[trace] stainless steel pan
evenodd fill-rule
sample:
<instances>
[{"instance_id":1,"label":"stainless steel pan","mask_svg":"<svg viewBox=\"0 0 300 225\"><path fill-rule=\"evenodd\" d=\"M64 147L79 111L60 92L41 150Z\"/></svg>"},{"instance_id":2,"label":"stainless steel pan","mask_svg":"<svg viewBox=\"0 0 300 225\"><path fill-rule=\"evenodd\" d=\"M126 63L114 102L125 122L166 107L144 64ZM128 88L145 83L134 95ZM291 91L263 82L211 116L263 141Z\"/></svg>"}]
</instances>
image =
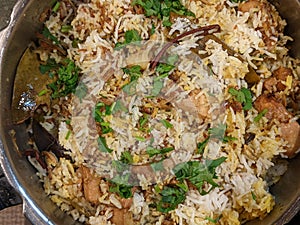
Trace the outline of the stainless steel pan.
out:
<instances>
[{"instance_id":1,"label":"stainless steel pan","mask_svg":"<svg viewBox=\"0 0 300 225\"><path fill-rule=\"evenodd\" d=\"M24 215L34 224L79 224L60 210L55 204L50 201L44 192L35 174L35 170L22 155L22 151L26 149L27 137L24 125L13 125L10 110L15 72L19 60L22 54L28 45L35 37L35 32L40 29L42 25L39 21L39 16L51 3L51 1L37 0L21 0L16 5L12 14L10 25L0 34L0 131L1 135L0 146L0 160L4 170L12 186L21 194L24 203ZM271 192L275 195L277 204L273 211L262 221L253 221L247 224L265 225L272 224L280 225L286 223L300 210L300 181L299 177L300 163L300 155L290 161L288 170L279 183L272 187ZM300 4L298 0L275 0L271 2L274 3L283 17L287 19L288 23L287 31L295 40L291 45L291 53L300 59Z\"/></svg>"}]
</instances>

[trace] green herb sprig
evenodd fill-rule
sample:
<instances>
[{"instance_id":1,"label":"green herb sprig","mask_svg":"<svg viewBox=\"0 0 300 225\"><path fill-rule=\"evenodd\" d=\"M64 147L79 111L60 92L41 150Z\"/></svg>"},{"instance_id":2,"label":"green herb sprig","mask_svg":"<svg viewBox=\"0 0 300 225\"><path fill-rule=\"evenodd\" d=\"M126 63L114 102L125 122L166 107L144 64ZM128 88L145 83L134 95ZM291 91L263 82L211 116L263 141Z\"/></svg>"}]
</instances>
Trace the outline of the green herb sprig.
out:
<instances>
[{"instance_id":1,"label":"green herb sprig","mask_svg":"<svg viewBox=\"0 0 300 225\"><path fill-rule=\"evenodd\" d=\"M266 109L262 110L254 119L254 122L258 123L267 113L268 111L268 109Z\"/></svg>"},{"instance_id":2,"label":"green herb sprig","mask_svg":"<svg viewBox=\"0 0 300 225\"><path fill-rule=\"evenodd\" d=\"M134 30L129 30L125 32L124 38L125 38L124 42L117 42L115 46L115 50L119 50L123 48L129 44L133 43L140 42L142 39L137 30L133 29Z\"/></svg>"},{"instance_id":3,"label":"green herb sprig","mask_svg":"<svg viewBox=\"0 0 300 225\"><path fill-rule=\"evenodd\" d=\"M97 103L93 111L93 117L97 123L99 123L101 128L102 134L106 134L111 132L113 131L108 122L105 122L104 117L112 114L112 107L103 103L104 102L101 102Z\"/></svg>"},{"instance_id":4,"label":"green herb sprig","mask_svg":"<svg viewBox=\"0 0 300 225\"><path fill-rule=\"evenodd\" d=\"M128 112L128 110L124 104L123 103L121 99L119 99L113 103L111 107L111 113L114 114L118 112Z\"/></svg>"},{"instance_id":5,"label":"green herb sprig","mask_svg":"<svg viewBox=\"0 0 300 225\"><path fill-rule=\"evenodd\" d=\"M58 38L54 36L47 27L44 27L42 33L42 35L52 41L57 45L61 44L59 43L61 42L57 39Z\"/></svg>"},{"instance_id":6,"label":"green herb sprig","mask_svg":"<svg viewBox=\"0 0 300 225\"><path fill-rule=\"evenodd\" d=\"M204 152L205 148L207 145L209 141L209 137L207 138L202 142L197 143L197 152L198 154L202 154Z\"/></svg>"},{"instance_id":7,"label":"green herb sprig","mask_svg":"<svg viewBox=\"0 0 300 225\"><path fill-rule=\"evenodd\" d=\"M160 121L165 128L170 129L168 128L173 128L173 125L167 120L164 119L160 120Z\"/></svg>"},{"instance_id":8,"label":"green herb sprig","mask_svg":"<svg viewBox=\"0 0 300 225\"><path fill-rule=\"evenodd\" d=\"M123 91L129 95L131 95L135 94L136 90L136 86L138 78L142 75L142 70L141 66L137 65L135 65L131 67L122 68L122 69L124 73L129 75L130 79L129 83L123 86L122 89Z\"/></svg>"},{"instance_id":9,"label":"green herb sprig","mask_svg":"<svg viewBox=\"0 0 300 225\"><path fill-rule=\"evenodd\" d=\"M169 211L174 210L177 206L179 204L183 202L186 198L186 194L188 190L188 187L183 183L179 183L173 186L165 186L161 192L160 191L161 198L157 206L157 210L164 213L168 213Z\"/></svg>"},{"instance_id":10,"label":"green herb sprig","mask_svg":"<svg viewBox=\"0 0 300 225\"><path fill-rule=\"evenodd\" d=\"M243 109L246 110L250 110L252 107L252 95L250 90L246 88L243 87L239 90L238 90L234 88L229 88L228 92L233 96L234 96L237 101L243 104Z\"/></svg>"},{"instance_id":11,"label":"green herb sprig","mask_svg":"<svg viewBox=\"0 0 300 225\"><path fill-rule=\"evenodd\" d=\"M98 144L98 147L101 152L110 153L113 151L113 150L108 147L106 141L107 140L103 137L99 136L97 140Z\"/></svg>"},{"instance_id":12,"label":"green herb sprig","mask_svg":"<svg viewBox=\"0 0 300 225\"><path fill-rule=\"evenodd\" d=\"M218 184L213 180L217 178L215 169L226 160L226 157L221 157L214 160L206 160L204 164L199 161L191 161L178 164L173 170L174 174L175 174L177 183L174 185L165 186L162 191L158 192L160 194L161 198L157 206L157 210L161 212L166 213L174 209L181 203L186 199L186 194L188 190L188 186L184 182L188 181L196 187L201 195L204 195L210 192L213 188L218 187ZM203 190L203 185L208 182L212 187L207 191Z\"/></svg>"},{"instance_id":13,"label":"green herb sprig","mask_svg":"<svg viewBox=\"0 0 300 225\"><path fill-rule=\"evenodd\" d=\"M130 152L131 151L125 151L121 153L121 156L120 161L123 163L128 164L132 164L133 162L133 157Z\"/></svg>"},{"instance_id":14,"label":"green herb sprig","mask_svg":"<svg viewBox=\"0 0 300 225\"><path fill-rule=\"evenodd\" d=\"M162 22L163 26L168 27L172 25L170 18L171 13L174 13L178 15L195 17L195 14L190 11L183 6L179 0L134 0L132 5L137 5L141 6L144 10L144 12L145 16L149 17L154 16L159 18Z\"/></svg>"},{"instance_id":15,"label":"green herb sprig","mask_svg":"<svg viewBox=\"0 0 300 225\"><path fill-rule=\"evenodd\" d=\"M210 217L209 217L204 218L210 222L215 223L215 224L219 222L218 221L222 218L222 215L220 215L220 216L215 219L214 219Z\"/></svg>"},{"instance_id":16,"label":"green herb sprig","mask_svg":"<svg viewBox=\"0 0 300 225\"><path fill-rule=\"evenodd\" d=\"M163 161L161 160L162 161L154 162L150 164L152 168L155 172L159 171L163 171L164 169Z\"/></svg>"},{"instance_id":17,"label":"green herb sprig","mask_svg":"<svg viewBox=\"0 0 300 225\"><path fill-rule=\"evenodd\" d=\"M221 123L216 126L208 129L208 132L210 136L210 138L217 139L223 141L224 143L228 143L226 142L237 140L237 138L230 136L226 136L225 134L227 127L227 125Z\"/></svg>"},{"instance_id":18,"label":"green herb sprig","mask_svg":"<svg viewBox=\"0 0 300 225\"><path fill-rule=\"evenodd\" d=\"M183 182L181 181L187 180L191 182L198 190L201 195L203 195L209 193L213 188L218 187L218 184L213 180L217 178L215 170L218 166L226 160L226 157L221 157L215 160L206 160L204 164L199 161L191 161L179 164L173 169L173 171L178 181ZM206 182L212 185L211 189L207 191L203 190L203 186L205 182Z\"/></svg>"},{"instance_id":19,"label":"green herb sprig","mask_svg":"<svg viewBox=\"0 0 300 225\"><path fill-rule=\"evenodd\" d=\"M220 140L224 143L229 143L227 142L232 141L239 140L236 138L231 136L227 136L225 135L227 127L227 125L221 123L216 126L208 129L208 133L209 135L204 141L197 143L197 154L202 154L204 151L210 139L216 139Z\"/></svg>"},{"instance_id":20,"label":"green herb sprig","mask_svg":"<svg viewBox=\"0 0 300 225\"><path fill-rule=\"evenodd\" d=\"M175 64L178 60L178 55L171 55L166 59L166 63L159 63L157 67L156 68L156 72L160 75L156 77L155 76L153 83L153 88L151 92L151 96L158 96L164 85L163 83L164 81L162 80L166 77L168 77L170 72L175 68Z\"/></svg>"},{"instance_id":21,"label":"green herb sprig","mask_svg":"<svg viewBox=\"0 0 300 225\"><path fill-rule=\"evenodd\" d=\"M168 147L160 149L155 148L151 146L148 146L146 150L147 154L151 157L153 157L157 155L161 155L165 154L174 150L174 147Z\"/></svg>"},{"instance_id":22,"label":"green herb sprig","mask_svg":"<svg viewBox=\"0 0 300 225\"><path fill-rule=\"evenodd\" d=\"M125 198L127 199L132 197L133 196L132 191L132 185L129 185L129 180L130 174L126 174L124 175L118 175L112 179L110 180L111 186L109 189L110 192L114 192L118 194L121 198Z\"/></svg>"},{"instance_id":23,"label":"green herb sprig","mask_svg":"<svg viewBox=\"0 0 300 225\"><path fill-rule=\"evenodd\" d=\"M74 62L71 60L67 58L61 63L56 63L54 59L49 59L45 65L40 65L40 70L42 74L44 74L48 72L50 78L51 78L55 79L56 80L48 85L48 86L52 91L51 97L54 99L57 98L66 96L71 93L75 93L77 87L79 82L79 78L80 68L76 66Z\"/></svg>"},{"instance_id":24,"label":"green herb sprig","mask_svg":"<svg viewBox=\"0 0 300 225\"><path fill-rule=\"evenodd\" d=\"M60 7L60 2L58 1L57 0L52 9L52 12L56 13L58 11Z\"/></svg>"},{"instance_id":25,"label":"green herb sprig","mask_svg":"<svg viewBox=\"0 0 300 225\"><path fill-rule=\"evenodd\" d=\"M80 101L87 95L88 89L86 85L84 83L80 82L79 83L76 88L75 93L74 92L75 96L77 96L80 100Z\"/></svg>"}]
</instances>

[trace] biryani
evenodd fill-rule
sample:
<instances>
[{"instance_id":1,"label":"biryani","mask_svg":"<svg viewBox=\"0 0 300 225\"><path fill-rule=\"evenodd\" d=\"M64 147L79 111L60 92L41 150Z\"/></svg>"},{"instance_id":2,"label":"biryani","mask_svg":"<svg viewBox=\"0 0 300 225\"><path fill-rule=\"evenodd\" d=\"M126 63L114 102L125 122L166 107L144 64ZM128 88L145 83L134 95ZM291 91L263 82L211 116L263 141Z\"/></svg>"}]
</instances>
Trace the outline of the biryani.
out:
<instances>
[{"instance_id":1,"label":"biryani","mask_svg":"<svg viewBox=\"0 0 300 225\"><path fill-rule=\"evenodd\" d=\"M185 224L241 224L257 218L263 219L275 206L275 198L269 191L269 187L278 181L287 168L287 158L293 158L299 149L299 61L289 56L286 44L291 38L282 34L286 23L279 15L274 6L265 0L177 0L173 1L135 0L81 0L61 0L55 2L52 7L43 13L44 28L38 36L38 42L33 51L38 56L40 75L48 78L41 91L33 83L29 93L22 95L19 104L20 109L33 111L32 130L39 129L49 133L51 141L48 146L39 144L40 140L34 140L31 145L39 150L26 151L28 158L36 168L46 193L53 202L75 219L85 224L154 224L158 225Z\"/></svg>"}]
</instances>

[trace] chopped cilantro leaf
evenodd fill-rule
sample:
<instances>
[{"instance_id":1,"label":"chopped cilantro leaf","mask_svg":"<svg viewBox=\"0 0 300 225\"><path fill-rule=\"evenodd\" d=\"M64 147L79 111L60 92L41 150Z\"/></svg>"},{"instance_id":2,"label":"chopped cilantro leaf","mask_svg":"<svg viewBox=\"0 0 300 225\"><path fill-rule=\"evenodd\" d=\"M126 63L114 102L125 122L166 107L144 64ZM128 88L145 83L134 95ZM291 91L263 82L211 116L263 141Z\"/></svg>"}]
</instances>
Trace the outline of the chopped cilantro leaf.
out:
<instances>
[{"instance_id":1,"label":"chopped cilantro leaf","mask_svg":"<svg viewBox=\"0 0 300 225\"><path fill-rule=\"evenodd\" d=\"M130 82L122 87L122 90L129 95L133 95L136 91L136 83L139 77L142 75L141 66L137 65L127 68L122 68L123 72L129 75L130 79Z\"/></svg>"},{"instance_id":2,"label":"chopped cilantro leaf","mask_svg":"<svg viewBox=\"0 0 300 225\"><path fill-rule=\"evenodd\" d=\"M223 141L225 143L230 142L228 141L232 141L239 140L237 138L230 136L224 136Z\"/></svg>"},{"instance_id":3,"label":"chopped cilantro leaf","mask_svg":"<svg viewBox=\"0 0 300 225\"><path fill-rule=\"evenodd\" d=\"M48 39L52 41L57 45L61 44L60 43L58 39L52 34L51 34L50 30L46 27L45 26L42 32L43 37L44 36Z\"/></svg>"},{"instance_id":4,"label":"chopped cilantro leaf","mask_svg":"<svg viewBox=\"0 0 300 225\"><path fill-rule=\"evenodd\" d=\"M127 175L118 175L112 179L110 180L111 186L109 189L110 192L114 192L119 194L121 198L130 198L133 196L132 193L132 186L128 184L128 182L130 174L125 174Z\"/></svg>"},{"instance_id":5,"label":"chopped cilantro leaf","mask_svg":"<svg viewBox=\"0 0 300 225\"><path fill-rule=\"evenodd\" d=\"M152 145L154 141L154 137L152 136L150 139L150 147Z\"/></svg>"},{"instance_id":6,"label":"chopped cilantro leaf","mask_svg":"<svg viewBox=\"0 0 300 225\"><path fill-rule=\"evenodd\" d=\"M157 73L162 74L168 73L176 66L164 63L159 63L159 64L156 68L156 72L159 72Z\"/></svg>"},{"instance_id":7,"label":"chopped cilantro leaf","mask_svg":"<svg viewBox=\"0 0 300 225\"><path fill-rule=\"evenodd\" d=\"M119 99L117 101L112 104L111 109L112 114L114 114L120 111L125 112L129 111L128 110L124 105L122 101Z\"/></svg>"},{"instance_id":8,"label":"chopped cilantro leaf","mask_svg":"<svg viewBox=\"0 0 300 225\"><path fill-rule=\"evenodd\" d=\"M143 128L147 122L148 120L148 115L147 114L143 114L143 115L141 118L140 116L139 123L140 128Z\"/></svg>"},{"instance_id":9,"label":"chopped cilantro leaf","mask_svg":"<svg viewBox=\"0 0 300 225\"><path fill-rule=\"evenodd\" d=\"M112 166L116 169L118 173L122 173L127 170L129 170L129 166L128 164L123 162L120 160L113 160L112 162Z\"/></svg>"},{"instance_id":10,"label":"chopped cilantro leaf","mask_svg":"<svg viewBox=\"0 0 300 225\"><path fill-rule=\"evenodd\" d=\"M206 160L205 164L209 171L210 172L214 174L214 176L212 177L217 178L217 176L215 174L215 169L227 159L226 157L220 157L220 158L213 160Z\"/></svg>"},{"instance_id":11,"label":"chopped cilantro leaf","mask_svg":"<svg viewBox=\"0 0 300 225\"><path fill-rule=\"evenodd\" d=\"M150 31L150 35L153 35L155 32L156 27L155 26L153 23Z\"/></svg>"},{"instance_id":12,"label":"chopped cilantro leaf","mask_svg":"<svg viewBox=\"0 0 300 225\"><path fill-rule=\"evenodd\" d=\"M112 128L111 128L109 123L107 122L102 122L100 123L102 134L106 134L114 131L113 130Z\"/></svg>"},{"instance_id":13,"label":"chopped cilantro leaf","mask_svg":"<svg viewBox=\"0 0 300 225\"><path fill-rule=\"evenodd\" d=\"M68 140L71 134L71 131L69 129L65 137L65 140Z\"/></svg>"},{"instance_id":14,"label":"chopped cilantro leaf","mask_svg":"<svg viewBox=\"0 0 300 225\"><path fill-rule=\"evenodd\" d=\"M48 90L46 89L41 90L38 94L38 96L42 96L48 93Z\"/></svg>"},{"instance_id":15,"label":"chopped cilantro leaf","mask_svg":"<svg viewBox=\"0 0 300 225\"><path fill-rule=\"evenodd\" d=\"M111 115L112 113L112 105L105 105L105 115Z\"/></svg>"},{"instance_id":16,"label":"chopped cilantro leaf","mask_svg":"<svg viewBox=\"0 0 300 225\"><path fill-rule=\"evenodd\" d=\"M236 100L242 103L245 102L245 97L244 93L234 88L229 88L229 91L228 92L232 95L236 97Z\"/></svg>"},{"instance_id":17,"label":"chopped cilantro leaf","mask_svg":"<svg viewBox=\"0 0 300 225\"><path fill-rule=\"evenodd\" d=\"M159 185L157 183L154 187L155 192L157 193L161 193L161 190Z\"/></svg>"},{"instance_id":18,"label":"chopped cilantro leaf","mask_svg":"<svg viewBox=\"0 0 300 225\"><path fill-rule=\"evenodd\" d=\"M262 118L263 117L265 116L268 111L268 109L266 109L262 110L254 119L254 122L258 123Z\"/></svg>"},{"instance_id":19,"label":"chopped cilantro leaf","mask_svg":"<svg viewBox=\"0 0 300 225\"><path fill-rule=\"evenodd\" d=\"M223 140L223 139L225 135L226 128L226 124L223 124L222 123L218 124L216 127L210 128L209 128L208 132L210 136L210 138L221 140Z\"/></svg>"},{"instance_id":20,"label":"chopped cilantro leaf","mask_svg":"<svg viewBox=\"0 0 300 225\"><path fill-rule=\"evenodd\" d=\"M58 0L54 5L54 7L52 9L53 12L57 12L60 6L60 2Z\"/></svg>"},{"instance_id":21,"label":"chopped cilantro leaf","mask_svg":"<svg viewBox=\"0 0 300 225\"><path fill-rule=\"evenodd\" d=\"M217 223L222 217L222 215L220 216L215 219L208 217L204 218L207 220L213 223Z\"/></svg>"},{"instance_id":22,"label":"chopped cilantro leaf","mask_svg":"<svg viewBox=\"0 0 300 225\"><path fill-rule=\"evenodd\" d=\"M237 138L230 136L225 136L225 132L226 132L227 125L225 124L219 123L221 124L219 124L215 127L209 129L208 132L210 136L209 138L217 139L223 141L224 143L228 143L226 142L237 140Z\"/></svg>"},{"instance_id":23,"label":"chopped cilantro leaf","mask_svg":"<svg viewBox=\"0 0 300 225\"><path fill-rule=\"evenodd\" d=\"M160 1L154 0L145 0L147 1L139 0L135 0L134 2L133 0L133 5L139 5L143 8L145 12L145 16L149 17L152 16L160 16L161 5Z\"/></svg>"},{"instance_id":24,"label":"chopped cilantro leaf","mask_svg":"<svg viewBox=\"0 0 300 225\"><path fill-rule=\"evenodd\" d=\"M250 110L252 107L252 98L251 91L248 89L243 87L239 90L234 89L236 88L229 88L228 92L233 96L235 97L237 101L243 104L243 109L246 110Z\"/></svg>"},{"instance_id":25,"label":"chopped cilantro leaf","mask_svg":"<svg viewBox=\"0 0 300 225\"><path fill-rule=\"evenodd\" d=\"M71 121L72 120L69 119L65 120L65 123L68 125L72 124L71 123Z\"/></svg>"},{"instance_id":26,"label":"chopped cilantro leaf","mask_svg":"<svg viewBox=\"0 0 300 225\"><path fill-rule=\"evenodd\" d=\"M243 108L245 110L250 110L252 107L252 97L251 92L250 90L245 88L241 88L241 91L244 93L245 97L245 102Z\"/></svg>"},{"instance_id":27,"label":"chopped cilantro leaf","mask_svg":"<svg viewBox=\"0 0 300 225\"><path fill-rule=\"evenodd\" d=\"M137 82L135 81L133 81L123 86L122 89L126 94L130 95L134 95L136 92L136 86Z\"/></svg>"},{"instance_id":28,"label":"chopped cilantro leaf","mask_svg":"<svg viewBox=\"0 0 300 225\"><path fill-rule=\"evenodd\" d=\"M81 101L86 95L88 90L86 85L84 83L80 82L77 87L75 91L75 96L77 96Z\"/></svg>"},{"instance_id":29,"label":"chopped cilantro leaf","mask_svg":"<svg viewBox=\"0 0 300 225\"><path fill-rule=\"evenodd\" d=\"M139 136L135 136L135 138L136 140L141 142L145 142L147 140L143 137Z\"/></svg>"},{"instance_id":30,"label":"chopped cilantro leaf","mask_svg":"<svg viewBox=\"0 0 300 225\"><path fill-rule=\"evenodd\" d=\"M133 5L140 5L144 10L144 12L145 16L149 17L151 16L155 16L162 20L163 26L170 27L172 24L170 20L170 13L174 13L178 15L193 16L194 18L195 14L185 8L179 0L135 0L134 2L133 0Z\"/></svg>"},{"instance_id":31,"label":"chopped cilantro leaf","mask_svg":"<svg viewBox=\"0 0 300 225\"><path fill-rule=\"evenodd\" d=\"M209 138L207 138L202 142L197 143L197 152L198 154L202 154L203 153L205 148L207 145L209 141Z\"/></svg>"},{"instance_id":32,"label":"chopped cilantro leaf","mask_svg":"<svg viewBox=\"0 0 300 225\"><path fill-rule=\"evenodd\" d=\"M174 65L178 59L178 56L176 55L172 55L167 58L167 63L159 63L159 64L156 68L156 72L160 74L160 75L154 78L153 83L153 88L151 92L151 96L155 96L159 95L160 92L164 86L164 82L163 79L169 75L168 73L173 69L176 67Z\"/></svg>"},{"instance_id":33,"label":"chopped cilantro leaf","mask_svg":"<svg viewBox=\"0 0 300 225\"><path fill-rule=\"evenodd\" d=\"M108 115L112 115L111 106L106 105L102 102L98 102L100 103L97 103L93 111L93 117L98 124L99 122L99 124L101 128L102 134L104 134L109 133L113 131L108 122L105 122L103 118Z\"/></svg>"},{"instance_id":34,"label":"chopped cilantro leaf","mask_svg":"<svg viewBox=\"0 0 300 225\"><path fill-rule=\"evenodd\" d=\"M253 200L256 201L257 196L255 194L252 190L251 193L251 195Z\"/></svg>"},{"instance_id":35,"label":"chopped cilantro leaf","mask_svg":"<svg viewBox=\"0 0 300 225\"><path fill-rule=\"evenodd\" d=\"M139 118L138 129L141 131L149 133L151 132L151 128L149 128L148 124L147 126L148 118L149 118L148 114L144 113L143 116L142 116Z\"/></svg>"},{"instance_id":36,"label":"chopped cilantro leaf","mask_svg":"<svg viewBox=\"0 0 300 225\"><path fill-rule=\"evenodd\" d=\"M174 186L164 186L163 190L160 192L161 198L157 206L157 210L161 212L166 213L176 208L178 204L183 203L186 198L186 194L188 190L188 187L183 183L179 183Z\"/></svg>"},{"instance_id":37,"label":"chopped cilantro leaf","mask_svg":"<svg viewBox=\"0 0 300 225\"><path fill-rule=\"evenodd\" d=\"M47 58L49 59L47 60L46 64L41 64L39 67L40 72L43 74L44 74L52 70L54 70L58 68L59 67L59 63L58 65L55 60L51 58Z\"/></svg>"},{"instance_id":38,"label":"chopped cilantro leaf","mask_svg":"<svg viewBox=\"0 0 300 225\"><path fill-rule=\"evenodd\" d=\"M121 153L121 157L120 161L126 164L132 164L133 162L133 157L130 152L131 151L125 151Z\"/></svg>"},{"instance_id":39,"label":"chopped cilantro leaf","mask_svg":"<svg viewBox=\"0 0 300 225\"><path fill-rule=\"evenodd\" d=\"M199 161L192 161L181 163L175 166L173 170L174 173L177 179L177 180L181 182L185 180L189 180L198 190L201 195L207 194L207 193L215 187L219 186L218 185L213 179L217 178L215 171L216 167L226 160L226 157L221 157L221 158L214 160L206 160L205 164L203 164ZM203 184L206 182L212 185L212 188L207 192L203 190Z\"/></svg>"},{"instance_id":40,"label":"chopped cilantro leaf","mask_svg":"<svg viewBox=\"0 0 300 225\"><path fill-rule=\"evenodd\" d=\"M176 55L171 55L167 57L167 59L166 63L170 65L173 65L173 67L178 60L179 58L179 56L175 54Z\"/></svg>"},{"instance_id":41,"label":"chopped cilantro leaf","mask_svg":"<svg viewBox=\"0 0 300 225\"><path fill-rule=\"evenodd\" d=\"M169 74L168 73L164 73L164 74L158 76L154 78L154 81L160 80L165 78L168 77Z\"/></svg>"},{"instance_id":42,"label":"chopped cilantro leaf","mask_svg":"<svg viewBox=\"0 0 300 225\"><path fill-rule=\"evenodd\" d=\"M132 186L125 185L121 184L116 184L112 183L114 184L109 188L110 192L115 192L119 194L121 198L125 198L127 199L132 197L133 196L132 193L131 188L132 190Z\"/></svg>"},{"instance_id":43,"label":"chopped cilantro leaf","mask_svg":"<svg viewBox=\"0 0 300 225\"><path fill-rule=\"evenodd\" d=\"M127 43L135 42L136 41L140 41L142 40L137 30L130 30L126 32L125 33L125 39Z\"/></svg>"},{"instance_id":44,"label":"chopped cilantro leaf","mask_svg":"<svg viewBox=\"0 0 300 225\"><path fill-rule=\"evenodd\" d=\"M156 68L156 72L157 72L163 76L167 76L169 75L165 75L172 71L172 69L176 68L175 67L175 64L178 60L178 55L171 55L166 58L166 63L159 63L157 67Z\"/></svg>"},{"instance_id":45,"label":"chopped cilantro leaf","mask_svg":"<svg viewBox=\"0 0 300 225\"><path fill-rule=\"evenodd\" d=\"M154 155L164 154L169 152L175 149L173 148L175 147L168 147L160 149L157 149L151 146L148 146L146 150L147 154L151 157L156 156Z\"/></svg>"},{"instance_id":46,"label":"chopped cilantro leaf","mask_svg":"<svg viewBox=\"0 0 300 225\"><path fill-rule=\"evenodd\" d=\"M170 122L164 119L160 120L160 121L163 125L164 127L168 129L168 128L172 128L173 126Z\"/></svg>"},{"instance_id":47,"label":"chopped cilantro leaf","mask_svg":"<svg viewBox=\"0 0 300 225\"><path fill-rule=\"evenodd\" d=\"M130 77L130 82L137 80L142 74L141 70L141 66L139 65L135 65L131 67L128 67L122 68L123 72L129 75Z\"/></svg>"},{"instance_id":48,"label":"chopped cilantro leaf","mask_svg":"<svg viewBox=\"0 0 300 225\"><path fill-rule=\"evenodd\" d=\"M105 152L110 153L113 151L112 149L108 148L105 138L100 136L97 140L99 149L101 152Z\"/></svg>"},{"instance_id":49,"label":"chopped cilantro leaf","mask_svg":"<svg viewBox=\"0 0 300 225\"><path fill-rule=\"evenodd\" d=\"M152 163L151 164L152 169L156 172L159 171L163 171L164 169L163 163L164 162L161 161Z\"/></svg>"},{"instance_id":50,"label":"chopped cilantro leaf","mask_svg":"<svg viewBox=\"0 0 300 225\"><path fill-rule=\"evenodd\" d=\"M62 25L61 30L61 32L66 33L73 29L74 28L70 25Z\"/></svg>"},{"instance_id":51,"label":"chopped cilantro leaf","mask_svg":"<svg viewBox=\"0 0 300 225\"><path fill-rule=\"evenodd\" d=\"M134 30L129 30L125 32L125 37L124 35L125 40L124 42L120 42L116 43L115 48L115 50L119 50L126 46L127 45L131 43L138 42L140 42L142 39L139 34L138 31L133 29Z\"/></svg>"},{"instance_id":52,"label":"chopped cilantro leaf","mask_svg":"<svg viewBox=\"0 0 300 225\"><path fill-rule=\"evenodd\" d=\"M78 85L80 68L75 65L75 64L72 60L68 59L66 59L61 63L63 64L59 64L59 67L56 67L51 76L57 76L57 80L52 83L48 85L52 91L52 96L51 94L52 99L66 96L71 93L75 93L77 85ZM48 70L48 71L54 69L54 65L50 65L48 68L43 66L40 66L40 70L44 72ZM50 72L49 75L50 77Z\"/></svg>"},{"instance_id":53,"label":"chopped cilantro leaf","mask_svg":"<svg viewBox=\"0 0 300 225\"><path fill-rule=\"evenodd\" d=\"M101 111L102 109L105 105L104 103L100 102L98 103L97 103L94 109L93 113L93 117L95 120L95 121L100 123L103 122L102 116L106 115Z\"/></svg>"},{"instance_id":54,"label":"chopped cilantro leaf","mask_svg":"<svg viewBox=\"0 0 300 225\"><path fill-rule=\"evenodd\" d=\"M215 160L206 160L204 164L199 161L192 161L181 163L175 166L173 170L174 173L178 182L176 185L170 186L164 186L163 190L157 190L156 192L160 194L161 198L157 206L157 210L161 212L166 213L176 208L178 204L182 203L186 199L186 195L188 188L184 181L187 180L194 185L198 190L201 195L207 194L211 190L219 185L212 179L217 178L215 170L218 166L226 160L226 157L221 157ZM206 182L212 185L212 188L207 192L203 190L203 186L204 182Z\"/></svg>"},{"instance_id":55,"label":"chopped cilantro leaf","mask_svg":"<svg viewBox=\"0 0 300 225\"><path fill-rule=\"evenodd\" d=\"M78 48L78 45L81 41L79 39L75 38L72 42L72 47L74 48Z\"/></svg>"},{"instance_id":56,"label":"chopped cilantro leaf","mask_svg":"<svg viewBox=\"0 0 300 225\"><path fill-rule=\"evenodd\" d=\"M154 80L153 85L153 87L151 91L151 96L158 96L160 92L164 86L164 82L161 80Z\"/></svg>"}]
</instances>

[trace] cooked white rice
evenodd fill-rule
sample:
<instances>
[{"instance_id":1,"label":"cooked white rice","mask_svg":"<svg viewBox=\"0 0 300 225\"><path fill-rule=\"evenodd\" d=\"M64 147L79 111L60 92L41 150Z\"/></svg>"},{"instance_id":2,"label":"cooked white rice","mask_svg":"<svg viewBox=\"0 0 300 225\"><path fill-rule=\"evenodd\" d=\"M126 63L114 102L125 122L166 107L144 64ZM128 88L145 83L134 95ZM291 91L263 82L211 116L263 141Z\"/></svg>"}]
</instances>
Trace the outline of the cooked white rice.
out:
<instances>
[{"instance_id":1,"label":"cooked white rice","mask_svg":"<svg viewBox=\"0 0 300 225\"><path fill-rule=\"evenodd\" d=\"M60 32L63 22L59 11L53 14L44 24L48 29L68 46L68 55L81 69L81 82L85 84L89 92L82 100L72 94L68 110L71 116L71 125L61 122L59 128L59 141L69 152L72 160L62 158L54 165L49 165L51 171L42 177L46 194L64 211L85 224L114 224L112 219L118 210L125 214L135 224L219 224L240 224L256 218L263 218L271 211L275 204L274 197L270 192L266 178L268 170L274 166L274 159L284 155L289 144L280 136L280 122L271 121L264 117L258 123L252 122L259 112L253 107L247 111L237 111L225 105L232 97L228 92L229 87L248 88L253 92L253 101L263 93L263 82L280 66L291 68L294 74L286 82L285 94L289 95L293 90L291 82L299 79L299 62L287 56L286 41L291 39L282 33L285 23L279 16L274 7L265 0L255 0L263 9L259 10L239 11L237 7L243 3L234 3L229 0L202 1L198 0L182 0L183 5L195 14L197 19L176 17L172 26L167 30L158 19L135 13L130 0L93 0L80 4L71 23L72 28L67 35ZM189 161L209 159L213 160L224 156L227 160L217 167L215 182L220 185L205 195L201 195L197 189L190 188L186 195L185 201L179 204L176 209L164 214L151 206L157 195L154 189L156 184L161 188L174 179L173 168L176 164ZM180 77L176 84L168 77L163 80L164 85L158 98L170 100L171 110L164 110L158 102L145 100L151 93L155 73L150 71L149 66L150 61L169 38L173 37L195 28L219 23L221 31L215 35L241 56L231 54L219 43L213 40L208 41L204 49L198 49L197 54L192 51L198 44L199 37L190 35L168 49L168 53L178 55L177 67L170 73L178 73ZM109 192L109 183L104 179L112 179L115 175L114 168L111 162L120 159L122 152L129 150L133 158L133 162L138 165L149 164L151 160L144 150L150 145L156 148L168 147L168 143L175 149L166 155L171 167L166 166L166 174L158 172L154 182L149 180L143 173L137 175L136 188L129 207L125 208L123 200L118 194ZM99 151L97 124L93 119L92 112L95 106L104 97L116 102L120 98L129 111L107 116L103 119L109 123L114 133L103 134L108 147L113 150L110 154ZM219 140L209 141L202 154L195 153L198 143L204 141L209 127L215 127L219 124L226 124L226 135L236 138L225 143ZM144 70L136 85L137 93L132 96L127 95L119 89L128 82L128 76L120 68L139 64ZM89 168L91 179L99 179L98 188L101 195L96 203L90 202L85 196L83 176L80 171L82 166ZM124 32L136 29L143 40L141 45L128 46L127 50L115 51L115 43L124 41ZM148 122L151 129L149 134L153 139L148 138L143 132L136 129L143 114L142 107L148 104L153 108ZM250 87L244 79L249 71L249 66L256 70L261 79L258 83ZM54 51L47 55L40 53L45 61L49 57L61 60L58 52ZM195 106L204 110L205 116L198 117L193 110ZM169 130L158 121L167 120L173 125ZM190 96L196 89L195 103L191 107ZM81 40L77 47L72 46L73 38ZM267 22L269 27L264 35L261 29ZM250 142L246 140L249 133L256 135ZM149 34L152 24L156 27L154 34ZM273 45L266 44L266 35ZM137 141L137 137L142 137L146 140ZM209 185L205 184L204 188L208 191ZM72 134L66 140L69 130Z\"/></svg>"}]
</instances>

